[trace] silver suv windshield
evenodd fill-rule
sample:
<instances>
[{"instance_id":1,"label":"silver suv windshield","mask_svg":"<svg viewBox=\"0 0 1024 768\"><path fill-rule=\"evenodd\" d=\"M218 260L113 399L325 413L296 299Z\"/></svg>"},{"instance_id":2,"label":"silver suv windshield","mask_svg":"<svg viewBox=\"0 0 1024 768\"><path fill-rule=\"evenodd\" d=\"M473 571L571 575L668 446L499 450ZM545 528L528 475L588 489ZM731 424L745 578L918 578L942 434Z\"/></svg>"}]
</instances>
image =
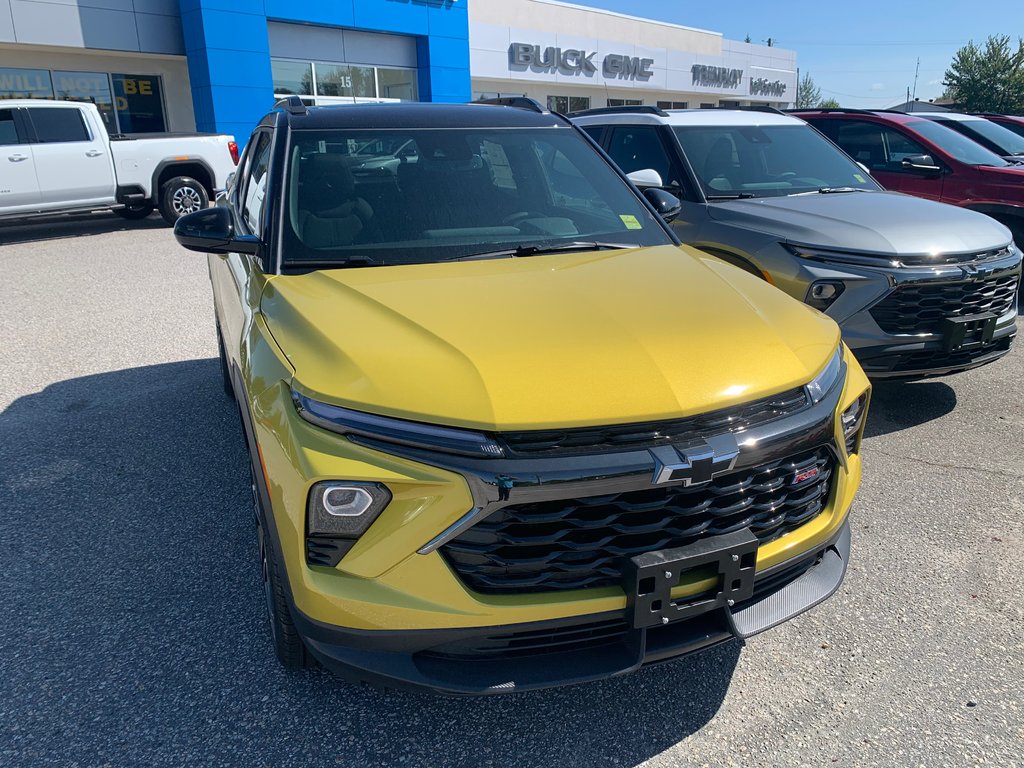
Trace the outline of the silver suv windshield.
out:
<instances>
[{"instance_id":1,"label":"silver suv windshield","mask_svg":"<svg viewBox=\"0 0 1024 768\"><path fill-rule=\"evenodd\" d=\"M793 124L757 126L675 126L673 130L706 196L711 200L756 197L773 197L821 191L858 190L874 191L881 189L861 167L809 126Z\"/></svg>"},{"instance_id":2,"label":"silver suv windshield","mask_svg":"<svg viewBox=\"0 0 1024 768\"><path fill-rule=\"evenodd\" d=\"M282 264L286 267L376 266L448 261L458 259L516 257L563 251L673 244L670 234L613 169L573 128L295 130L292 134L285 177Z\"/></svg>"}]
</instances>

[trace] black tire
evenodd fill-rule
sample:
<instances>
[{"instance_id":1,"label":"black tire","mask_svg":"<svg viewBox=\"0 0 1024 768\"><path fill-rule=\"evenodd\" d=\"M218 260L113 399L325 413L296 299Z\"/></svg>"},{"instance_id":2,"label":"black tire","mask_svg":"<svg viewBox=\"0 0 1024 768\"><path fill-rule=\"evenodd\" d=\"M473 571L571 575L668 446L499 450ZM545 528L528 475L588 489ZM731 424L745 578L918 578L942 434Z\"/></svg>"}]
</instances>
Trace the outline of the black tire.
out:
<instances>
[{"instance_id":1,"label":"black tire","mask_svg":"<svg viewBox=\"0 0 1024 768\"><path fill-rule=\"evenodd\" d=\"M234 400L234 394L229 367L227 361L220 328L218 323L216 331L220 368L222 375L222 386L225 394Z\"/></svg>"},{"instance_id":2,"label":"black tire","mask_svg":"<svg viewBox=\"0 0 1024 768\"><path fill-rule=\"evenodd\" d=\"M194 179L189 177L179 176L166 181L160 190L160 212L165 221L173 226L180 217L189 213L206 208L209 204L209 196L204 186Z\"/></svg>"},{"instance_id":3,"label":"black tire","mask_svg":"<svg viewBox=\"0 0 1024 768\"><path fill-rule=\"evenodd\" d=\"M120 208L114 209L114 213L120 217L127 220L139 220L144 219L151 215L155 208L153 204L149 203L145 203L140 205L128 206Z\"/></svg>"},{"instance_id":4,"label":"black tire","mask_svg":"<svg viewBox=\"0 0 1024 768\"><path fill-rule=\"evenodd\" d=\"M316 661L308 651L297 630L293 621L284 591L283 579L285 578L272 543L264 527L258 507L256 513L257 537L261 577L265 598L272 642L275 654L283 667L290 670L296 670L316 666ZM256 489L253 484L253 492L255 497Z\"/></svg>"}]
</instances>

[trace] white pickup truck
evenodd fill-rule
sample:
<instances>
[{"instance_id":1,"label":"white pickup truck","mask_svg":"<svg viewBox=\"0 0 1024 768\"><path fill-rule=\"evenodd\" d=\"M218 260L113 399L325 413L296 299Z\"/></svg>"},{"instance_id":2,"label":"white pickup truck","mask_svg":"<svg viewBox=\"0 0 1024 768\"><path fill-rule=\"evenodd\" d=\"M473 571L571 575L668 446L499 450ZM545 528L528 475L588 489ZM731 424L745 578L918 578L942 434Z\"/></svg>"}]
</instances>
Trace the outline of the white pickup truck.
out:
<instances>
[{"instance_id":1,"label":"white pickup truck","mask_svg":"<svg viewBox=\"0 0 1024 768\"><path fill-rule=\"evenodd\" d=\"M212 134L162 134L108 135L95 104L77 102L32 100L0 100L0 220L21 218L42 214L109 209L128 219L146 218L157 206L165 220L171 224L184 214L203 208L225 187L238 159L238 148L232 136Z\"/></svg>"}]
</instances>

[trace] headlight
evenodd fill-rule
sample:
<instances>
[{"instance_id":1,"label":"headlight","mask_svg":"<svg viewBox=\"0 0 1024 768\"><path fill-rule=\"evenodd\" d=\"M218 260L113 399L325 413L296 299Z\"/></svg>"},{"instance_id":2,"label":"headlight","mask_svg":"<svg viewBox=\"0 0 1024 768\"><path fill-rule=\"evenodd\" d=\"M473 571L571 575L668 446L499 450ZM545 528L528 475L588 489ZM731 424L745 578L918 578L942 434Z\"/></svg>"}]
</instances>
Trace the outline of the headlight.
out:
<instances>
[{"instance_id":1,"label":"headlight","mask_svg":"<svg viewBox=\"0 0 1024 768\"><path fill-rule=\"evenodd\" d=\"M439 426L365 413L313 400L294 391L292 397L299 415L308 422L340 434L360 436L369 440L399 444L429 450L483 458L494 458L503 456L503 451L496 441L481 432Z\"/></svg>"},{"instance_id":2,"label":"headlight","mask_svg":"<svg viewBox=\"0 0 1024 768\"><path fill-rule=\"evenodd\" d=\"M806 386L807 393L813 404L820 402L828 393L838 381L842 367L842 344L822 371Z\"/></svg>"},{"instance_id":3,"label":"headlight","mask_svg":"<svg viewBox=\"0 0 1024 768\"><path fill-rule=\"evenodd\" d=\"M784 248L797 257L815 261L873 267L896 268L901 267L901 262L894 257L881 254L863 254L835 251L799 245L783 244Z\"/></svg>"}]
</instances>

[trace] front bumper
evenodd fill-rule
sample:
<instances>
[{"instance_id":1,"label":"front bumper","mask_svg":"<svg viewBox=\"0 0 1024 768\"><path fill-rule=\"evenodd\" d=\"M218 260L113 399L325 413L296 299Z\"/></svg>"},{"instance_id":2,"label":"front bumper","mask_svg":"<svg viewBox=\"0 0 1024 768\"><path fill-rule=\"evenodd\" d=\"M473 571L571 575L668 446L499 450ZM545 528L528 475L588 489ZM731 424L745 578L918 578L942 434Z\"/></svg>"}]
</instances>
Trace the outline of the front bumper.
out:
<instances>
[{"instance_id":1,"label":"front bumper","mask_svg":"<svg viewBox=\"0 0 1024 768\"><path fill-rule=\"evenodd\" d=\"M623 611L507 626L409 631L359 631L330 626L296 613L296 622L314 656L336 675L349 680L456 695L491 695L573 684L627 674L642 667L686 655L735 639L744 639L791 619L831 596L844 579L850 552L850 527L847 521L827 545L759 575L752 598L731 608L721 608L678 623L644 629L631 629Z\"/></svg>"},{"instance_id":2,"label":"front bumper","mask_svg":"<svg viewBox=\"0 0 1024 768\"><path fill-rule=\"evenodd\" d=\"M961 372L991 363L1008 353L1015 335L1018 300L1014 297L1012 304L999 313L991 341L970 349L948 350L944 336L931 330L887 333L872 311L901 289L952 286L977 282L981 291L985 290L982 282L993 277L1019 278L1021 270L1021 255L1012 251L1005 257L977 263L885 268L815 260L802 260L792 291L806 291L811 283L822 280L841 281L847 288L825 312L841 325L844 341L854 353L867 375L873 379L915 379Z\"/></svg>"}]
</instances>

